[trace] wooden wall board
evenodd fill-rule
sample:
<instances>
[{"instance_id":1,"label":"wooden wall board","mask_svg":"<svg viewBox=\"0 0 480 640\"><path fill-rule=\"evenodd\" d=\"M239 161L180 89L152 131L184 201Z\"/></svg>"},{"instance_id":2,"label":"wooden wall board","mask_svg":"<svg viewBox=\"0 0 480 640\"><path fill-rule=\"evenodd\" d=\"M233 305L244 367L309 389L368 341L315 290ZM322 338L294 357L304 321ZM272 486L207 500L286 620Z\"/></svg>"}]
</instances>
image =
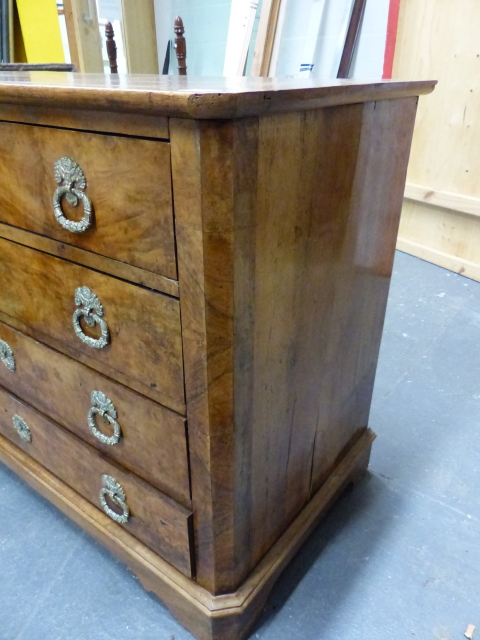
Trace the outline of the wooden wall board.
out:
<instances>
[{"instance_id":1,"label":"wooden wall board","mask_svg":"<svg viewBox=\"0 0 480 640\"><path fill-rule=\"evenodd\" d=\"M420 103L412 146L398 247L436 263L477 278L480 267L480 157L478 151L480 140L480 51L478 47L478 35L480 28L480 5L474 0L465 0L461 6L448 0L403 0L400 11L393 77L414 79L437 78L439 82L434 94Z\"/></svg>"},{"instance_id":2,"label":"wooden wall board","mask_svg":"<svg viewBox=\"0 0 480 640\"><path fill-rule=\"evenodd\" d=\"M89 0L64 0L64 10L71 61L75 66L77 71L84 73L103 73L104 71L97 11L95 2L89 2Z\"/></svg>"},{"instance_id":3,"label":"wooden wall board","mask_svg":"<svg viewBox=\"0 0 480 640\"><path fill-rule=\"evenodd\" d=\"M268 77L276 33L277 25L281 4L281 0L263 0L252 63L251 76Z\"/></svg>"},{"instance_id":4,"label":"wooden wall board","mask_svg":"<svg viewBox=\"0 0 480 640\"><path fill-rule=\"evenodd\" d=\"M125 52L127 60L128 73L151 74L159 74L154 5L153 0L122 0L122 6Z\"/></svg>"}]
</instances>

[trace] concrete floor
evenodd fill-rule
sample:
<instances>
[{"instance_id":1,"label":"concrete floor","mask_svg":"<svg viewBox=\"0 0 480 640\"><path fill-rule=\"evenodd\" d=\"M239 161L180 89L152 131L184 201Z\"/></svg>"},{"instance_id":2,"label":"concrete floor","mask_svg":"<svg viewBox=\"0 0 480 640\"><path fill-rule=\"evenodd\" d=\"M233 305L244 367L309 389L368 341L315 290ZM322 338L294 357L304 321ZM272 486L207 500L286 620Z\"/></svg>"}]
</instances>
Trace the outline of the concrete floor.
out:
<instances>
[{"instance_id":1,"label":"concrete floor","mask_svg":"<svg viewBox=\"0 0 480 640\"><path fill-rule=\"evenodd\" d=\"M406 255L397 253L370 423L377 434L368 475L353 491L344 495L281 577L252 636L264 640L402 640L406 639L461 640L468 623L476 625L480 640L480 351L480 284ZM0 640L191 640L192 636L181 627L154 597L145 592L131 572L0 464Z\"/></svg>"}]
</instances>

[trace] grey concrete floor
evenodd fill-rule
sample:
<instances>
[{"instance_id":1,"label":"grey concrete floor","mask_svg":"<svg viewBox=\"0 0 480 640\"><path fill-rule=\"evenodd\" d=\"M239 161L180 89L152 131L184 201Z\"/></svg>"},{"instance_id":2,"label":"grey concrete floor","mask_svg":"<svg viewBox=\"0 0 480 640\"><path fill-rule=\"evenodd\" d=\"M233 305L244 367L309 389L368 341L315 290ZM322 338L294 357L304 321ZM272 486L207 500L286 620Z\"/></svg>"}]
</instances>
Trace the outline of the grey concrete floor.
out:
<instances>
[{"instance_id":1,"label":"grey concrete floor","mask_svg":"<svg viewBox=\"0 0 480 640\"><path fill-rule=\"evenodd\" d=\"M342 497L281 577L251 638L266 640L373 640L406 639L461 640L468 623L476 624L480 640L480 352L480 284L401 253L397 253L370 421L377 434L368 475L355 489ZM0 464L0 640L188 640L192 638L125 567Z\"/></svg>"}]
</instances>

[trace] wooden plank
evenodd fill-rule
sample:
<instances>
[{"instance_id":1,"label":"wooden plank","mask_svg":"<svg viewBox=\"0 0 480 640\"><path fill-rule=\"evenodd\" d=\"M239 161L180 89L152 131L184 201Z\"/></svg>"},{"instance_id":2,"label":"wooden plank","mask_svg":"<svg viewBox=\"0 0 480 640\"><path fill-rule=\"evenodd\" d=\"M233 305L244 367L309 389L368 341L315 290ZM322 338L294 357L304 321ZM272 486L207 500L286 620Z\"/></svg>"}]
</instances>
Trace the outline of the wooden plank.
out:
<instances>
[{"instance_id":1,"label":"wooden plank","mask_svg":"<svg viewBox=\"0 0 480 640\"><path fill-rule=\"evenodd\" d=\"M277 23L281 4L281 0L263 0L252 62L251 73L250 75L254 77L268 77L277 27Z\"/></svg>"},{"instance_id":2,"label":"wooden plank","mask_svg":"<svg viewBox=\"0 0 480 640\"><path fill-rule=\"evenodd\" d=\"M79 72L86 73L104 73L104 68L102 56L101 43L96 3L88 0L64 0L64 9L68 40L69 44L71 61Z\"/></svg>"},{"instance_id":3,"label":"wooden plank","mask_svg":"<svg viewBox=\"0 0 480 640\"><path fill-rule=\"evenodd\" d=\"M276 77L277 68L281 45L283 29L284 29L287 10L287 2L284 1L280 3L274 40L273 41L271 57L268 72L268 77Z\"/></svg>"},{"instance_id":4,"label":"wooden plank","mask_svg":"<svg viewBox=\"0 0 480 640\"><path fill-rule=\"evenodd\" d=\"M93 110L84 111L73 109L64 109L53 107L46 108L23 105L0 104L0 120L20 123L37 124L62 128L132 136L156 138L169 141L168 118L138 114L134 116L122 113L97 111Z\"/></svg>"},{"instance_id":5,"label":"wooden plank","mask_svg":"<svg viewBox=\"0 0 480 640\"><path fill-rule=\"evenodd\" d=\"M55 240L2 223L0 223L0 237L17 243L70 261L134 283L179 298L178 282L139 268L108 258L93 253Z\"/></svg>"},{"instance_id":6,"label":"wooden plank","mask_svg":"<svg viewBox=\"0 0 480 640\"><path fill-rule=\"evenodd\" d=\"M411 246L414 250L412 254L417 256L417 247L422 247L422 259L430 259L435 264L449 268L446 259L452 261L452 270L459 272L458 265L464 266L466 273L472 273L475 265L480 265L480 257L478 244L476 240L480 230L478 217L473 215L437 206L432 206L419 201L404 199L399 235L403 243L403 250L408 253Z\"/></svg>"},{"instance_id":7,"label":"wooden plank","mask_svg":"<svg viewBox=\"0 0 480 640\"><path fill-rule=\"evenodd\" d=\"M426 244L417 243L399 236L397 239L397 249L404 252L447 269L454 272L480 282L480 264L459 257L433 248Z\"/></svg>"},{"instance_id":8,"label":"wooden plank","mask_svg":"<svg viewBox=\"0 0 480 640\"><path fill-rule=\"evenodd\" d=\"M436 190L423 186L407 183L405 187L405 192L404 197L408 199L466 214L474 216L480 217L480 197L470 197L458 194L440 190Z\"/></svg>"},{"instance_id":9,"label":"wooden plank","mask_svg":"<svg viewBox=\"0 0 480 640\"><path fill-rule=\"evenodd\" d=\"M421 2L401 2L393 73L393 77L425 78L432 77L439 79L438 90L428 99L420 102L407 179L408 186L403 211L400 232L404 248L424 246L423 256L429 255L436 264L439 256L446 254L454 257L455 264L480 264L480 222L478 218L480 199L480 122L477 116L480 109L480 59L478 55L478 33L480 29L480 5L470 0L461 9L447 0L425 0Z\"/></svg>"},{"instance_id":10,"label":"wooden plank","mask_svg":"<svg viewBox=\"0 0 480 640\"><path fill-rule=\"evenodd\" d=\"M410 82L377 82L330 80L320 82L316 79L231 77L227 78L214 78L142 75L113 76L104 74L61 74L6 72L0 75L0 103L50 106L53 102L57 108L71 107L77 110L112 111L160 116L201 119L220 119L237 118L274 113L316 109L329 106L393 99L430 93L434 89L435 81Z\"/></svg>"},{"instance_id":11,"label":"wooden plank","mask_svg":"<svg viewBox=\"0 0 480 640\"><path fill-rule=\"evenodd\" d=\"M159 74L154 5L153 0L122 0L122 6L124 41L128 72L138 74Z\"/></svg>"}]
</instances>

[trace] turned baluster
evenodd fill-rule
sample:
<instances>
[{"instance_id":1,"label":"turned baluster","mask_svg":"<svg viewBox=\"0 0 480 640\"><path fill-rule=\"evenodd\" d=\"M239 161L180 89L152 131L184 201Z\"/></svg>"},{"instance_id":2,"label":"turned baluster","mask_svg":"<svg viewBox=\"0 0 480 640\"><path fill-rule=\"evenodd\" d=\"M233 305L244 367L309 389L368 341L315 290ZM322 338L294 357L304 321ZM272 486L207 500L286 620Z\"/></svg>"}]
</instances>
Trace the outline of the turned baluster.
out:
<instances>
[{"instance_id":1,"label":"turned baluster","mask_svg":"<svg viewBox=\"0 0 480 640\"><path fill-rule=\"evenodd\" d=\"M178 71L179 75L187 75L186 56L186 41L183 35L185 30L181 17L176 17L174 25L174 31L176 35L174 47L175 47L177 60L178 64Z\"/></svg>"},{"instance_id":2,"label":"turned baluster","mask_svg":"<svg viewBox=\"0 0 480 640\"><path fill-rule=\"evenodd\" d=\"M114 38L114 31L111 23L108 21L105 27L106 44L106 48L109 61L110 69L112 74L118 73L117 60L117 49L116 44Z\"/></svg>"}]
</instances>

